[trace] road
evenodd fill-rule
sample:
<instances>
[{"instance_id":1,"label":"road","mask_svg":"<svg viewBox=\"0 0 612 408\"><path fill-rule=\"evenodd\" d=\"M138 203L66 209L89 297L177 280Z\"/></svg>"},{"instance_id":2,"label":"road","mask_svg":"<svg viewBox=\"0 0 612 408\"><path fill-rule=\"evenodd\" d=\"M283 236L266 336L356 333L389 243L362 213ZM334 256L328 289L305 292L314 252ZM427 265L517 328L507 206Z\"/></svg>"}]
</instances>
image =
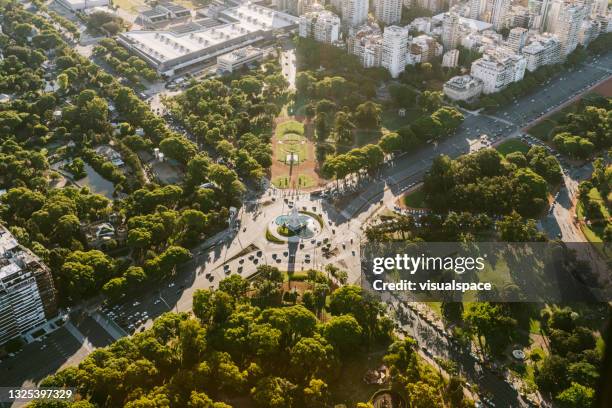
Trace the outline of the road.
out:
<instances>
[{"instance_id":1,"label":"road","mask_svg":"<svg viewBox=\"0 0 612 408\"><path fill-rule=\"evenodd\" d=\"M422 318L412 304L402 304L390 297L386 303L394 310L395 320L399 325L403 333L412 337L416 340L420 348L420 352L430 359L440 358L440 359L453 361L458 365L458 369L470 384L478 384L478 395L487 396L497 404L505 408L515 408L527 406L510 381L506 380L502 375L487 368L481 362L469 348L462 346L452 338L450 334L440 329L429 320Z\"/></svg>"},{"instance_id":2,"label":"road","mask_svg":"<svg viewBox=\"0 0 612 408\"><path fill-rule=\"evenodd\" d=\"M297 68L296 61L295 48L292 46L286 46L281 53L281 58L280 58L282 73L287 80L289 84L289 90L295 90L295 83Z\"/></svg>"},{"instance_id":3,"label":"road","mask_svg":"<svg viewBox=\"0 0 612 408\"><path fill-rule=\"evenodd\" d=\"M304 247L289 244L279 245L265 241L265 228L277 216L288 212L283 193L272 189L258 201L244 206L240 211L239 217L242 223L237 233L227 230L209 239L193 251L194 259L179 270L174 280L157 290L142 294L126 303L122 308L122 313L127 316L146 311L150 317L145 320L145 327L150 326L154 317L168 310L190 311L193 292L201 288L214 288L223 277L238 270L242 266L242 276L248 276L261 263L272 263L271 256L275 252L281 259L278 268L299 270L311 266L305 262L305 254L312 254L312 266L319 268L328 263L335 263L349 271L349 282L355 282L359 274L359 242L362 224L385 203L390 203L403 193L409 184L420 181L436 156L443 154L455 157L473 150L477 146L476 141L481 134L488 134L494 142L517 136L524 127L543 116L546 112L557 108L573 98L595 83L610 76L610 72L601 67L612 66L612 51L597 61L589 61L579 69L553 79L543 88L498 111L495 116L465 111L465 121L454 135L435 146L428 146L415 153L397 158L382 170L380 178L368 184L340 212L323 200L311 199L307 194L291 198L299 206L313 207L324 216L325 232L317 240L327 237L334 248L338 248L338 255L323 259L318 245L303 241ZM481 381L486 390L504 393L507 388L487 376ZM53 372L66 362L66 358L44 365L47 374ZM509 395L495 395L494 401L506 401L508 407L513 406ZM296 262L289 263L285 258L284 252L290 252L295 255ZM25 352L25 359L18 365L26 366L32 363ZM221 266L229 262L229 274ZM458 354L457 358L462 365L463 354ZM66 347L76 353L79 347ZM100 345L110 340L108 337L100 341ZM465 370L469 374L469 364L465 363ZM257 249L262 251L262 256L256 256ZM455 356L457 350L453 350L448 356ZM204 249L213 244L213 249ZM292 58L290 54L283 58Z\"/></svg>"},{"instance_id":4,"label":"road","mask_svg":"<svg viewBox=\"0 0 612 408\"><path fill-rule=\"evenodd\" d=\"M552 79L543 87L530 95L520 98L514 103L498 110L494 116L475 112L464 111L465 119L453 136L442 141L436 146L429 145L415 153L396 158L383 172L383 178L379 181L371 184L341 212L347 220L353 218L361 212L368 211L383 197L385 190L389 189L395 196L399 195L412 183L421 181L425 173L429 168L434 158L442 154L455 158L472 150L474 143L482 133L489 135L490 139L497 142L517 136L528 126L577 97L596 84L610 77L609 70L602 69L602 66L612 66L612 52L609 52L596 61L591 58L580 68L570 72L564 72L559 76Z\"/></svg>"}]
</instances>

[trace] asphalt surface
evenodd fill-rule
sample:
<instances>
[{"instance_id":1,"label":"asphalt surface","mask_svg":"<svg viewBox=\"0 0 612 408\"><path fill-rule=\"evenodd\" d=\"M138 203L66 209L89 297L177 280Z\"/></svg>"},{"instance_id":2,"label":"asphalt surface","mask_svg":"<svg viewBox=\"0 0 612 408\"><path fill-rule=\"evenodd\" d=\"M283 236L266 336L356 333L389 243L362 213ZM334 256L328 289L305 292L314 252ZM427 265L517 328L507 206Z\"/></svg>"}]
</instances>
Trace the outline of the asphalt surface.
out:
<instances>
[{"instance_id":1,"label":"asphalt surface","mask_svg":"<svg viewBox=\"0 0 612 408\"><path fill-rule=\"evenodd\" d=\"M520 135L522 130L537 120L575 98L595 84L611 76L611 70L603 68L612 66L612 51L595 59L590 58L580 67L572 71L563 71L532 94L519 98L516 102L498 110L494 115L482 114L477 112L463 111L465 119L453 136L442 141L436 146L428 145L417 152L396 158L383 172L383 176L380 181L373 183L345 208L342 213L348 220L377 203L383 196L385 189L389 189L397 196L412 183L420 182L436 156L444 154L454 158L474 150L480 135L487 134L492 141L496 142Z\"/></svg>"},{"instance_id":2,"label":"asphalt surface","mask_svg":"<svg viewBox=\"0 0 612 408\"><path fill-rule=\"evenodd\" d=\"M478 393L481 397L485 396L495 402L496 405L506 408L523 407L528 406L522 400L517 392L510 383L506 381L503 375L484 366L477 356L473 355L472 351L453 342L449 334L443 332L422 318L411 309L400 304L396 301L389 300L389 304L396 310L396 320L400 325L404 333L409 335L417 341L422 352L430 358L440 358L454 361L458 366L459 371L466 379L468 383L479 385Z\"/></svg>"},{"instance_id":3,"label":"asphalt surface","mask_svg":"<svg viewBox=\"0 0 612 408\"><path fill-rule=\"evenodd\" d=\"M428 146L415 153L397 158L382 171L380 180L372 182L353 200L346 205L340 216L329 209L326 215L337 229L338 235L354 234L359 229L351 225L351 220L364 220L382 200L386 201L400 195L408 186L421 180L434 158L442 153L454 157L480 148L478 139L481 134L487 134L494 142L519 135L524 127L550 111L565 103L599 81L610 76L610 70L604 67L612 66L612 51L597 61L590 61L580 68L572 72L564 72L531 95L521 98L513 104L498 111L494 116L465 111L465 120L454 135L435 146ZM90 317L84 317L76 323L85 334L79 342L78 336L63 327L46 338L47 347L41 350L41 343L28 344L19 355L0 363L0 384L17 384L38 382L47 375L68 364L77 362L90 352L90 347L100 347L112 341L112 336L104 330ZM147 311L149 316L155 316L169 310L186 310L193 290L199 287L214 287L221 276L217 270L212 279L205 277L207 270L203 266L210 263L213 269L224 263L231 251L235 251L238 244L247 246L249 242L238 242L235 235L226 230L195 250L195 259L186 267L181 269L172 283L167 283L158 290L145 293L122 306L120 313L127 317L135 313ZM479 378L471 375L475 362L471 355L445 347L443 339L437 348L432 347L425 338L417 333L417 341L429 349L439 350L440 355L453 360L460 364L466 376L492 395L494 401L505 407L517 407L517 393L506 382L492 374ZM241 234L243 238L252 240L260 234L249 229L262 222L254 219L246 234ZM213 249L206 248L212 240L215 244ZM148 326L152 323L149 317L143 324ZM135 299L140 304L132 304Z\"/></svg>"}]
</instances>

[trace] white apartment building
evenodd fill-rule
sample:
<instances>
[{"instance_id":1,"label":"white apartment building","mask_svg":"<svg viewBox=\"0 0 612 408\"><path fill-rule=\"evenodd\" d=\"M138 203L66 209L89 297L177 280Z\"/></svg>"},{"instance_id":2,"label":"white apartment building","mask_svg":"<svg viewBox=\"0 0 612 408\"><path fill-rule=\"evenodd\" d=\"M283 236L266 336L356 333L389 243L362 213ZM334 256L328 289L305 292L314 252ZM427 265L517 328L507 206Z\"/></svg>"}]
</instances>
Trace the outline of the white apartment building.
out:
<instances>
[{"instance_id":1,"label":"white apartment building","mask_svg":"<svg viewBox=\"0 0 612 408\"><path fill-rule=\"evenodd\" d=\"M402 0L375 0L374 4L375 6L375 17L380 21L387 25L391 25L400 22L401 18L402 8Z\"/></svg>"},{"instance_id":2,"label":"white apartment building","mask_svg":"<svg viewBox=\"0 0 612 408\"><path fill-rule=\"evenodd\" d=\"M443 87L443 91L446 96L452 100L459 101L467 101L476 98L481 95L483 88L483 84L482 80L473 77L469 75L465 75L461 76L456 76L448 80Z\"/></svg>"},{"instance_id":3,"label":"white apartment building","mask_svg":"<svg viewBox=\"0 0 612 408\"><path fill-rule=\"evenodd\" d=\"M556 64L561 62L561 47L560 43L555 35L545 34L541 34L531 37L528 44L520 51L526 60L526 69L532 72L542 66Z\"/></svg>"},{"instance_id":4,"label":"white apartment building","mask_svg":"<svg viewBox=\"0 0 612 408\"><path fill-rule=\"evenodd\" d=\"M443 56L442 63L442 67L446 67L451 68L455 67L458 65L459 57L459 50L455 49L446 52Z\"/></svg>"},{"instance_id":5,"label":"white apartment building","mask_svg":"<svg viewBox=\"0 0 612 408\"><path fill-rule=\"evenodd\" d=\"M368 24L349 31L348 46L349 53L356 55L364 68L380 67L382 63L382 50L383 36L378 24Z\"/></svg>"},{"instance_id":6,"label":"white apartment building","mask_svg":"<svg viewBox=\"0 0 612 408\"><path fill-rule=\"evenodd\" d=\"M477 20L480 18L481 12L481 8L482 0L469 0L468 7L468 12L467 17L471 19Z\"/></svg>"},{"instance_id":7,"label":"white apartment building","mask_svg":"<svg viewBox=\"0 0 612 408\"><path fill-rule=\"evenodd\" d=\"M414 0L414 3L418 6L422 8L424 8L433 12L438 12L442 9L444 2L441 0Z\"/></svg>"},{"instance_id":8,"label":"white apartment building","mask_svg":"<svg viewBox=\"0 0 612 408\"><path fill-rule=\"evenodd\" d=\"M564 57L573 52L578 44L579 31L583 21L586 17L587 11L586 7L581 4L567 3L563 3L560 8L557 18L551 31L558 35L559 40L561 44L561 50Z\"/></svg>"},{"instance_id":9,"label":"white apartment building","mask_svg":"<svg viewBox=\"0 0 612 408\"><path fill-rule=\"evenodd\" d=\"M313 11L300 16L299 27L299 35L306 38L309 37L314 39L319 42L332 43L338 41L339 37L341 23L339 17L330 11L323 10L321 11Z\"/></svg>"},{"instance_id":10,"label":"white apartment building","mask_svg":"<svg viewBox=\"0 0 612 408\"><path fill-rule=\"evenodd\" d=\"M506 88L509 84L523 79L526 66L526 62L525 57L510 53L506 53L501 50L497 50L497 52L487 53L481 58L473 62L471 68L471 75L483 81L483 93L488 94L498 92Z\"/></svg>"},{"instance_id":11,"label":"white apartment building","mask_svg":"<svg viewBox=\"0 0 612 408\"><path fill-rule=\"evenodd\" d=\"M527 7L522 6L518 5L511 5L510 9L506 15L506 19L505 26L510 28L517 27L524 27L526 28L531 26L534 16Z\"/></svg>"},{"instance_id":12,"label":"white apartment building","mask_svg":"<svg viewBox=\"0 0 612 408\"><path fill-rule=\"evenodd\" d=\"M510 6L510 0L489 0L490 6L490 19L489 21L493 26L497 31L505 27L506 15L508 13Z\"/></svg>"},{"instance_id":13,"label":"white apartment building","mask_svg":"<svg viewBox=\"0 0 612 408\"><path fill-rule=\"evenodd\" d=\"M346 25L350 27L357 27L365 23L367 20L369 8L369 0L342 0L342 22Z\"/></svg>"},{"instance_id":14,"label":"white apartment building","mask_svg":"<svg viewBox=\"0 0 612 408\"><path fill-rule=\"evenodd\" d=\"M423 33L428 34L432 31L431 30L432 21L430 17L418 17L420 18L415 18L409 25L409 29L417 31Z\"/></svg>"},{"instance_id":15,"label":"white apartment building","mask_svg":"<svg viewBox=\"0 0 612 408\"><path fill-rule=\"evenodd\" d=\"M381 63L383 67L387 68L393 78L397 78L405 69L406 63L407 46L408 38L408 31L406 28L397 26L389 26L384 28L382 48L382 58Z\"/></svg>"},{"instance_id":16,"label":"white apartment building","mask_svg":"<svg viewBox=\"0 0 612 408\"><path fill-rule=\"evenodd\" d=\"M27 249L21 246L8 230L0 224L0 345L45 323L50 318L57 314L56 296L52 278L49 269L41 262L39 258Z\"/></svg>"},{"instance_id":17,"label":"white apartment building","mask_svg":"<svg viewBox=\"0 0 612 408\"><path fill-rule=\"evenodd\" d=\"M458 14L453 12L445 13L443 20L442 27L442 33L441 37L443 46L445 50L449 50L453 49L457 47L460 41L460 31L459 20L460 18Z\"/></svg>"},{"instance_id":18,"label":"white apartment building","mask_svg":"<svg viewBox=\"0 0 612 408\"><path fill-rule=\"evenodd\" d=\"M520 53L521 49L525 46L527 39L528 34L528 30L524 28L520 27L516 27L511 29L508 36L507 43L509 48L516 53Z\"/></svg>"},{"instance_id":19,"label":"white apartment building","mask_svg":"<svg viewBox=\"0 0 612 408\"><path fill-rule=\"evenodd\" d=\"M231 72L245 65L262 60L264 56L263 50L252 46L248 46L217 57L218 68L224 71Z\"/></svg>"},{"instance_id":20,"label":"white apartment building","mask_svg":"<svg viewBox=\"0 0 612 408\"><path fill-rule=\"evenodd\" d=\"M500 34L495 32L491 30L488 30L482 33L470 33L462 37L461 41L461 45L467 49L474 50L479 52L483 52L488 49L492 49L498 47L502 42L503 38Z\"/></svg>"},{"instance_id":21,"label":"white apartment building","mask_svg":"<svg viewBox=\"0 0 612 408\"><path fill-rule=\"evenodd\" d=\"M582 20L582 23L578 35L578 41L580 45L586 46L594 39L600 34L600 27L599 23L593 20L589 19Z\"/></svg>"},{"instance_id":22,"label":"white apartment building","mask_svg":"<svg viewBox=\"0 0 612 408\"><path fill-rule=\"evenodd\" d=\"M595 0L592 5L591 12L592 15L606 15L608 10L609 5L608 0Z\"/></svg>"},{"instance_id":23,"label":"white apartment building","mask_svg":"<svg viewBox=\"0 0 612 408\"><path fill-rule=\"evenodd\" d=\"M412 65L417 63L426 62L443 54L443 47L432 37L428 35L420 35L409 40L408 48L407 63Z\"/></svg>"}]
</instances>

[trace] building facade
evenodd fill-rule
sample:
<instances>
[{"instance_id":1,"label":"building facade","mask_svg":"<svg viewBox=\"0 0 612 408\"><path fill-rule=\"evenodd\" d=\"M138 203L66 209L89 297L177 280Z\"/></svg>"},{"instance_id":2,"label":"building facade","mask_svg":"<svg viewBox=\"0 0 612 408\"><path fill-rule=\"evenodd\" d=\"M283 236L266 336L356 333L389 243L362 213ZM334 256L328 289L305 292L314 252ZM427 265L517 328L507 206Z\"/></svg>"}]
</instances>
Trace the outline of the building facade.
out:
<instances>
[{"instance_id":1,"label":"building facade","mask_svg":"<svg viewBox=\"0 0 612 408\"><path fill-rule=\"evenodd\" d=\"M375 0L375 15L377 19L387 25L391 25L400 22L401 18L402 6L402 0Z\"/></svg>"},{"instance_id":2,"label":"building facade","mask_svg":"<svg viewBox=\"0 0 612 408\"><path fill-rule=\"evenodd\" d=\"M203 64L232 51L261 41L273 39L280 32L290 32L298 29L299 19L291 15L249 2L245 2L233 7L215 4L207 9L205 16L215 23L210 26L203 26L194 22L185 30L137 30L121 33L118 37L118 42L142 58L152 66L161 74L171 76L179 74L198 64Z\"/></svg>"},{"instance_id":3,"label":"building facade","mask_svg":"<svg viewBox=\"0 0 612 408\"><path fill-rule=\"evenodd\" d=\"M460 43L459 16L457 13L451 12L449 13L445 13L443 20L442 27L442 35L441 37L444 50L449 50L457 48L458 44Z\"/></svg>"},{"instance_id":4,"label":"building facade","mask_svg":"<svg viewBox=\"0 0 612 408\"><path fill-rule=\"evenodd\" d=\"M235 50L227 54L217 57L217 64L219 69L230 73L239 68L254 62L257 62L262 60L264 56L263 50L252 46L248 46L243 48Z\"/></svg>"},{"instance_id":5,"label":"building facade","mask_svg":"<svg viewBox=\"0 0 612 408\"><path fill-rule=\"evenodd\" d=\"M526 60L526 69L532 72L543 66L556 64L561 62L561 47L560 43L555 35L544 35L540 34L531 38L529 43L520 51Z\"/></svg>"},{"instance_id":6,"label":"building facade","mask_svg":"<svg viewBox=\"0 0 612 408\"><path fill-rule=\"evenodd\" d=\"M56 293L50 271L31 251L21 246L8 230L0 224L0 345L25 333L45 323L47 319L54 317L57 313Z\"/></svg>"},{"instance_id":7,"label":"building facade","mask_svg":"<svg viewBox=\"0 0 612 408\"><path fill-rule=\"evenodd\" d=\"M342 0L342 21L346 26L351 27L357 27L365 23L367 20L369 8L369 0Z\"/></svg>"},{"instance_id":8,"label":"building facade","mask_svg":"<svg viewBox=\"0 0 612 408\"><path fill-rule=\"evenodd\" d=\"M349 31L348 48L349 53L356 55L364 68L368 68L381 66L382 60L382 51L383 35L377 24L370 24L368 25L364 25L356 29Z\"/></svg>"},{"instance_id":9,"label":"building facade","mask_svg":"<svg viewBox=\"0 0 612 408\"><path fill-rule=\"evenodd\" d=\"M511 29L508 36L507 43L509 48L516 53L520 53L520 52L525 45L527 40L528 30L524 28L520 27L516 27Z\"/></svg>"},{"instance_id":10,"label":"building facade","mask_svg":"<svg viewBox=\"0 0 612 408\"><path fill-rule=\"evenodd\" d=\"M561 51L563 56L565 57L575 50L579 42L579 33L582 23L586 16L587 9L582 4L566 3L561 3L557 18L554 22L554 25L550 31L556 33L561 44Z\"/></svg>"},{"instance_id":11,"label":"building facade","mask_svg":"<svg viewBox=\"0 0 612 408\"><path fill-rule=\"evenodd\" d=\"M382 66L386 68L393 78L397 78L405 69L406 63L407 46L408 38L408 31L406 28L397 26L389 26L384 28L382 48Z\"/></svg>"},{"instance_id":12,"label":"building facade","mask_svg":"<svg viewBox=\"0 0 612 408\"><path fill-rule=\"evenodd\" d=\"M443 56L442 63L442 67L446 67L450 68L457 67L459 59L459 50L455 49L446 52Z\"/></svg>"},{"instance_id":13,"label":"building facade","mask_svg":"<svg viewBox=\"0 0 612 408\"><path fill-rule=\"evenodd\" d=\"M446 82L443 87L443 91L446 96L452 100L459 101L467 101L476 98L481 95L483 88L483 82L479 79L466 74L462 76L455 76Z\"/></svg>"},{"instance_id":14,"label":"building facade","mask_svg":"<svg viewBox=\"0 0 612 408\"><path fill-rule=\"evenodd\" d=\"M314 39L319 42L332 43L338 41L339 37L341 23L339 17L330 11L324 10L318 11L310 12L300 16L299 27L299 35L306 38L309 37Z\"/></svg>"},{"instance_id":15,"label":"building facade","mask_svg":"<svg viewBox=\"0 0 612 408\"><path fill-rule=\"evenodd\" d=\"M526 60L524 56L509 53L505 53L498 49L497 52L487 53L481 58L474 61L471 67L471 75L483 81L483 93L488 94L498 92L507 87L510 83L519 81L523 79L526 66Z\"/></svg>"}]
</instances>

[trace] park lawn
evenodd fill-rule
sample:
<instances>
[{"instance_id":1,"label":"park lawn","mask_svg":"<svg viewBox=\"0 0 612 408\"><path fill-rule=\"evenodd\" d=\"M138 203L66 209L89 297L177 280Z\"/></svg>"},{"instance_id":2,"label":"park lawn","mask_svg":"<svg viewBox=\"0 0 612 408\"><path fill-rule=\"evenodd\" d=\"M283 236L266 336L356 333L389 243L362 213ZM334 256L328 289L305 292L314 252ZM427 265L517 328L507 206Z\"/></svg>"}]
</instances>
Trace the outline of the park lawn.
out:
<instances>
[{"instance_id":1,"label":"park lawn","mask_svg":"<svg viewBox=\"0 0 612 408\"><path fill-rule=\"evenodd\" d=\"M298 156L299 163L311 159L308 155L308 152L306 140L303 136L295 133L287 133L281 136L277 136L276 155L277 160L285 163L286 156L291 153L299 155Z\"/></svg>"},{"instance_id":2,"label":"park lawn","mask_svg":"<svg viewBox=\"0 0 612 408\"><path fill-rule=\"evenodd\" d=\"M552 130L556 127L556 123L547 119L543 119L543 120L531 127L528 131L529 134L539 139L544 141L548 140L548 137Z\"/></svg>"},{"instance_id":3,"label":"park lawn","mask_svg":"<svg viewBox=\"0 0 612 408\"><path fill-rule=\"evenodd\" d=\"M314 178L308 175L302 174L298 175L297 186L299 188L308 188L316 186L316 182Z\"/></svg>"},{"instance_id":4,"label":"park lawn","mask_svg":"<svg viewBox=\"0 0 612 408\"><path fill-rule=\"evenodd\" d=\"M287 176L280 176L272 179L272 183L275 187L280 188L288 188L289 186L289 182L290 178Z\"/></svg>"},{"instance_id":5,"label":"park lawn","mask_svg":"<svg viewBox=\"0 0 612 408\"><path fill-rule=\"evenodd\" d=\"M300 135L304 135L304 127L303 123L293 120L289 120L279 124L276 128L276 134L278 138L288 133L294 133Z\"/></svg>"},{"instance_id":6,"label":"park lawn","mask_svg":"<svg viewBox=\"0 0 612 408\"><path fill-rule=\"evenodd\" d=\"M422 187L407 194L404 198L404 202L407 207L414 208L426 208L425 199L425 195Z\"/></svg>"},{"instance_id":7,"label":"park lawn","mask_svg":"<svg viewBox=\"0 0 612 408\"><path fill-rule=\"evenodd\" d=\"M384 134L385 130L392 132L397 130L402 127L409 125L417 119L422 116L422 111L417 108L412 108L410 109L406 109L406 115L403 117L399 117L397 109L387 109L382 112L381 117L381 123Z\"/></svg>"},{"instance_id":8,"label":"park lawn","mask_svg":"<svg viewBox=\"0 0 612 408\"><path fill-rule=\"evenodd\" d=\"M568 106L563 109L553 113L542 120L530 128L526 131L533 136L541 140L547 141L551 133L558 124L558 122L564 118L568 113L576 112L577 108L577 104L575 103L569 106Z\"/></svg>"},{"instance_id":9,"label":"park lawn","mask_svg":"<svg viewBox=\"0 0 612 408\"><path fill-rule=\"evenodd\" d=\"M587 225L586 223L582 222L581 227L582 231L589 242L596 243L603 243L603 236L605 225ZM600 209L605 219L610 219L610 215L604 201L596 188L592 188L589 194L589 198L597 201L600 205ZM579 220L584 221L585 217L584 208L582 202L578 200L576 207L576 214Z\"/></svg>"},{"instance_id":10,"label":"park lawn","mask_svg":"<svg viewBox=\"0 0 612 408\"><path fill-rule=\"evenodd\" d=\"M515 152L520 152L526 154L530 149L529 145L518 139L510 139L505 141L496 147L496 150L504 157L509 154Z\"/></svg>"}]
</instances>

